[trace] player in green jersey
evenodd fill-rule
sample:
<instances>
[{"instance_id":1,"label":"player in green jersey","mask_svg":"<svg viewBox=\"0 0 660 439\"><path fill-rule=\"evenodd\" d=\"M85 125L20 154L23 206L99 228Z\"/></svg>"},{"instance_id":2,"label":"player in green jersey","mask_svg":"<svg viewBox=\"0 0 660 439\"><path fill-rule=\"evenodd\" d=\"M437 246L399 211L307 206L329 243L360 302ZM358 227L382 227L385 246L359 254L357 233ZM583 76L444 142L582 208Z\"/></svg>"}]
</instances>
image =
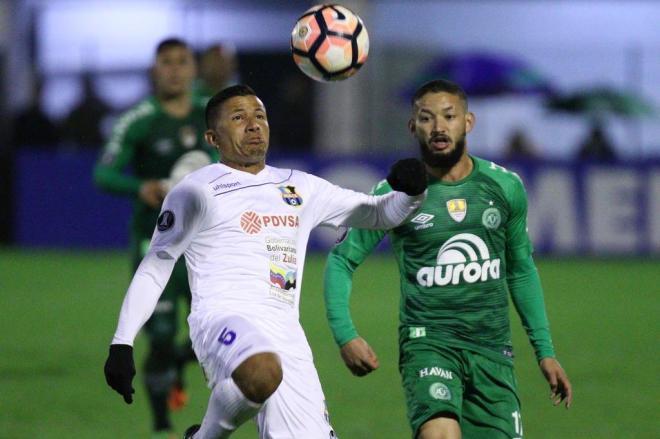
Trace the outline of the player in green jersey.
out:
<instances>
[{"instance_id":1,"label":"player in green jersey","mask_svg":"<svg viewBox=\"0 0 660 439\"><path fill-rule=\"evenodd\" d=\"M423 85L413 97L409 129L419 143L429 179L428 197L415 215L398 227L387 232L352 229L329 255L325 275L325 298L329 323L345 364L355 375L362 376L378 368L378 359L365 340L359 336L351 319L349 305L353 273L384 237L389 235L400 273L399 368L406 398L409 421L415 438L523 438L520 408L513 368L508 307L509 293L526 330L542 372L551 387L553 404L572 404L571 382L555 357L539 278L532 256L532 248L526 228L527 200L522 182L517 175L494 163L469 155L466 149L466 135L475 124L474 115L468 111L466 95L457 84L438 79ZM385 181L374 188L379 195L391 190Z\"/></svg>"},{"instance_id":2,"label":"player in green jersey","mask_svg":"<svg viewBox=\"0 0 660 439\"><path fill-rule=\"evenodd\" d=\"M132 267L137 268L148 247L173 169L181 157L207 153L209 162L217 157L217 153L204 141L205 123L205 106L203 101L191 93L196 68L192 52L184 41L177 39L166 39L158 45L152 73L154 94L136 105L120 117L94 171L95 182L101 189L135 198L131 229ZM177 264L153 315L146 325L150 346L144 366L145 382L154 419L154 431L166 436L171 432L172 426L168 409L179 409L185 402L186 397L182 389L181 373L184 363L195 358L190 343L178 346L175 340L178 328L178 304L184 298L189 301L190 297L185 263L182 258Z\"/></svg>"}]
</instances>

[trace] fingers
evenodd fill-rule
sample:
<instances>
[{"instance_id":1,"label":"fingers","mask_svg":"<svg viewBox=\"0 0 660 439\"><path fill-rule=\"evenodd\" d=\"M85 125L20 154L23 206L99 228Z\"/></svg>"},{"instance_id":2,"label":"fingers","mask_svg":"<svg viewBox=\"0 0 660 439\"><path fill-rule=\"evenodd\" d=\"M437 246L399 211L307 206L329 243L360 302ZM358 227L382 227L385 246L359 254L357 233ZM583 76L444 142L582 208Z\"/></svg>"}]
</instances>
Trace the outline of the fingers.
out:
<instances>
[{"instance_id":1,"label":"fingers","mask_svg":"<svg viewBox=\"0 0 660 439\"><path fill-rule=\"evenodd\" d=\"M136 392L135 391L133 387L129 384L123 388L119 393L123 396L124 401L128 404L131 404L133 401L132 394Z\"/></svg>"}]
</instances>

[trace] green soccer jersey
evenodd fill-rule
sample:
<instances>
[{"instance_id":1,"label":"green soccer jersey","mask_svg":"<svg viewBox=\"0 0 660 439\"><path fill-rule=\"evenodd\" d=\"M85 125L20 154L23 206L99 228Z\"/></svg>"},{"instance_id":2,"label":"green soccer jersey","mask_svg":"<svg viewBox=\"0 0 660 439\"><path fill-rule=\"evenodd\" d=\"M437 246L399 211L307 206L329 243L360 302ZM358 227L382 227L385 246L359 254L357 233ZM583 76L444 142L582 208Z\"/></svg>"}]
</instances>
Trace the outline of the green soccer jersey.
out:
<instances>
[{"instance_id":1,"label":"green soccer jersey","mask_svg":"<svg viewBox=\"0 0 660 439\"><path fill-rule=\"evenodd\" d=\"M389 235L400 273L400 340L429 336L450 346L463 347L507 359L511 354L508 296L510 288L514 302L539 358L554 355L550 339L540 283L531 256L532 248L526 229L527 200L522 182L517 175L491 162L472 157L474 167L470 175L460 181L449 183L430 178L427 198L416 214L390 232L351 229L343 242L334 248L329 257L326 271L325 290L329 321L337 342L341 345L357 335L348 314L348 297L350 293L352 273L385 236ZM373 192L380 194L392 191L387 182L381 182Z\"/></svg>"},{"instance_id":2,"label":"green soccer jersey","mask_svg":"<svg viewBox=\"0 0 660 439\"><path fill-rule=\"evenodd\" d=\"M217 160L217 152L204 141L205 124L205 102L198 98L193 98L192 111L185 117L177 118L166 113L155 97L149 97L123 114L115 125L110 138L95 169L95 181L100 187L111 192L135 196L134 215L132 224L133 232L139 237L151 237L159 211L144 204L137 196L140 186L144 180L169 178L172 167L176 160L185 153L194 150L205 150L210 154L213 160Z\"/></svg>"}]
</instances>

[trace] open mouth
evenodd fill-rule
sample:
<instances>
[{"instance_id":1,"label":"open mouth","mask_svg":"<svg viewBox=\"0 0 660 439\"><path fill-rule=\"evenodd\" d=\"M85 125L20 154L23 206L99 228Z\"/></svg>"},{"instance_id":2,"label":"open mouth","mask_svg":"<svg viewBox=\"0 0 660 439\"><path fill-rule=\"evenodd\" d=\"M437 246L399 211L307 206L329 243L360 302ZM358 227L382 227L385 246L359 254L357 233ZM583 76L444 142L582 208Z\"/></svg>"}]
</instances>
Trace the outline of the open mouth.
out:
<instances>
[{"instance_id":1,"label":"open mouth","mask_svg":"<svg viewBox=\"0 0 660 439\"><path fill-rule=\"evenodd\" d=\"M448 148L452 144L451 140L449 136L443 135L438 135L431 138L429 143L433 150L442 151Z\"/></svg>"}]
</instances>

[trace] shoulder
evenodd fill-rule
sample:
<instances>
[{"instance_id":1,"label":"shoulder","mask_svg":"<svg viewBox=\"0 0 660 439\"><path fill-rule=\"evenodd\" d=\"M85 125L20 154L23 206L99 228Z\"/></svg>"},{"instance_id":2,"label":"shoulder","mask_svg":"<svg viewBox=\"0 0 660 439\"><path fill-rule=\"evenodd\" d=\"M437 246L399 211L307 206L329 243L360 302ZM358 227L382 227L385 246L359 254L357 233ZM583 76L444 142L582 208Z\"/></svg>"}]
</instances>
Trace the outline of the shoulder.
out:
<instances>
[{"instance_id":1,"label":"shoulder","mask_svg":"<svg viewBox=\"0 0 660 439\"><path fill-rule=\"evenodd\" d=\"M371 191L372 195L382 195L393 191L387 180L384 179L375 184Z\"/></svg>"},{"instance_id":2,"label":"shoulder","mask_svg":"<svg viewBox=\"0 0 660 439\"><path fill-rule=\"evenodd\" d=\"M141 122L156 114L158 108L154 98L147 98L130 108L119 116L116 127L128 127Z\"/></svg>"},{"instance_id":3,"label":"shoulder","mask_svg":"<svg viewBox=\"0 0 660 439\"><path fill-rule=\"evenodd\" d=\"M476 166L478 166L478 172L500 188L508 198L515 196L524 195L525 191L523 181L517 173L508 169L507 168L492 161L479 158L473 156Z\"/></svg>"}]
</instances>

